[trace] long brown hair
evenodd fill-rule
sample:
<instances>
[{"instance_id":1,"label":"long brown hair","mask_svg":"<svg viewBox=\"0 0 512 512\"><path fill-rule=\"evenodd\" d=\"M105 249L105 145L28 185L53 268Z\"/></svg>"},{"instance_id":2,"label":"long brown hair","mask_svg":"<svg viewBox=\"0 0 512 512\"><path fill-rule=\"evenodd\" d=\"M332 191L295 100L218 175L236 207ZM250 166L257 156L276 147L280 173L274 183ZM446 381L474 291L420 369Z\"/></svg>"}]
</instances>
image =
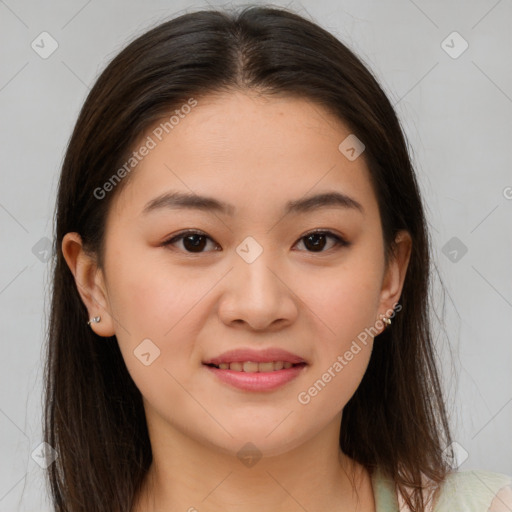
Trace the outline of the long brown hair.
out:
<instances>
[{"instance_id":1,"label":"long brown hair","mask_svg":"<svg viewBox=\"0 0 512 512\"><path fill-rule=\"evenodd\" d=\"M379 205L386 255L392 254L394 236L402 228L412 236L412 252L400 300L402 310L375 343L367 371L356 392L344 408L340 439L341 450L371 471L380 468L403 490L406 485L415 491L405 500L414 511L424 511L421 490L422 474L437 483L442 482L451 467L442 450L452 443L430 327L430 245L423 204L403 133L393 107L372 74L355 54L326 30L287 9L270 6L246 6L241 10L205 10L188 13L159 25L134 40L113 59L99 77L85 101L68 145L60 178L55 218L53 290L45 372L44 440L58 452L58 458L48 469L48 483L56 512L129 512L152 458L141 394L128 373L115 337L99 338L87 325L87 312L60 248L65 233L79 232L86 248L102 262L105 220L112 199L129 179L128 175L101 200L94 191L102 187L122 164L143 132L192 97L199 99L211 93L253 89L263 94L295 96L316 102L343 121L366 146L364 156Z\"/></svg>"}]
</instances>

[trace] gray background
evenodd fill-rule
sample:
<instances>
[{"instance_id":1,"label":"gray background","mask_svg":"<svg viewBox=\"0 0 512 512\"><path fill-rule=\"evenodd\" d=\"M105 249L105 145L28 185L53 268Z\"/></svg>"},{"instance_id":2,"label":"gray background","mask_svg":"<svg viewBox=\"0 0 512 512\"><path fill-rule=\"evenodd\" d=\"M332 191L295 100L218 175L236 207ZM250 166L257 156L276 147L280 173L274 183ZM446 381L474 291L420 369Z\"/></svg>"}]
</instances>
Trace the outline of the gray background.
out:
<instances>
[{"instance_id":1,"label":"gray background","mask_svg":"<svg viewBox=\"0 0 512 512\"><path fill-rule=\"evenodd\" d=\"M351 47L371 68L390 97L403 124L426 203L436 266L448 292L443 301L437 278L433 290L437 316L444 313L445 331L434 317L437 349L443 362L443 376L454 435L459 445L461 469L483 469L512 474L512 330L511 326L512 300L512 158L510 153L512 128L512 1L450 1L306 0L273 5L286 5L325 27ZM129 40L163 20L201 7L235 5L217 2L64 1L54 2L0 0L0 42L2 47L0 73L1 143L0 221L2 244L0 279L1 378L0 399L0 511L49 510L42 469L31 456L41 442L42 345L48 308L49 274L46 251L52 235L52 219L57 181L64 150L83 100L102 68ZM30 46L34 40L40 53L51 48L49 38L40 43L44 30L56 40L59 48L45 60ZM450 34L456 30L469 46L461 55L463 40Z\"/></svg>"}]
</instances>

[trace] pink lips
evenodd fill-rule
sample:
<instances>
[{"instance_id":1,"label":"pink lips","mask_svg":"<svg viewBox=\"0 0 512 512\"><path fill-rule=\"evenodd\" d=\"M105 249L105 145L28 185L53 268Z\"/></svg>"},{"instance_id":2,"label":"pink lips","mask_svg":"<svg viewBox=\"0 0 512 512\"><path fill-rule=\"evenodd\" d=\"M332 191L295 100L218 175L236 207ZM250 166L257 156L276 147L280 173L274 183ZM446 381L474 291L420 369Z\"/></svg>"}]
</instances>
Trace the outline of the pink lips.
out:
<instances>
[{"instance_id":1,"label":"pink lips","mask_svg":"<svg viewBox=\"0 0 512 512\"><path fill-rule=\"evenodd\" d=\"M298 356L282 349L272 348L258 351L251 349L238 349L229 351L224 353L219 356L204 361L204 364L211 364L218 365L222 363L241 362L249 361L258 362L266 362L277 361L290 362L294 364L305 363L305 360Z\"/></svg>"},{"instance_id":2,"label":"pink lips","mask_svg":"<svg viewBox=\"0 0 512 512\"><path fill-rule=\"evenodd\" d=\"M259 351L249 349L239 349L226 352L216 357L209 359L203 363L210 372L224 383L242 390L256 392L275 390L299 376L307 365L306 361L300 357L289 352L280 349L273 348ZM246 362L249 361L260 363L276 361L288 362L293 364L294 366L268 372L246 372L227 369L221 369L216 367L222 363Z\"/></svg>"}]
</instances>

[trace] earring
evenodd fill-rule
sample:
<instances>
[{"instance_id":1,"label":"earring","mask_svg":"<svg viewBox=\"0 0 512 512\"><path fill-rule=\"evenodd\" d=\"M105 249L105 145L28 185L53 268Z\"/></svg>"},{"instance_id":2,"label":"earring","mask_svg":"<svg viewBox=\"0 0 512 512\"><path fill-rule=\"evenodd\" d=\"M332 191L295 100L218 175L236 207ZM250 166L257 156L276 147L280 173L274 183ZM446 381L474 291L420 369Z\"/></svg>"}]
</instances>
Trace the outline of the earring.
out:
<instances>
[{"instance_id":1,"label":"earring","mask_svg":"<svg viewBox=\"0 0 512 512\"><path fill-rule=\"evenodd\" d=\"M89 325L91 325L91 323L99 323L101 319L101 317L99 316L97 316L92 318L86 323Z\"/></svg>"},{"instance_id":2,"label":"earring","mask_svg":"<svg viewBox=\"0 0 512 512\"><path fill-rule=\"evenodd\" d=\"M385 325L384 330L388 328L391 324L392 323L390 318L386 317L386 316L381 314L380 317L384 323Z\"/></svg>"}]
</instances>

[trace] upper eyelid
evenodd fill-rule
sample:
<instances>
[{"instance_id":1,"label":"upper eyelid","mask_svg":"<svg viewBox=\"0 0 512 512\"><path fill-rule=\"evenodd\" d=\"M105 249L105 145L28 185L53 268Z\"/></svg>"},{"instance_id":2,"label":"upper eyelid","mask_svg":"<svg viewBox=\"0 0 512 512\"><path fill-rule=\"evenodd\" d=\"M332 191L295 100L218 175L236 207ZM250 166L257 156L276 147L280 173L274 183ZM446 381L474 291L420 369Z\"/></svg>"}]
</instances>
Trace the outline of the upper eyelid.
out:
<instances>
[{"instance_id":1,"label":"upper eyelid","mask_svg":"<svg viewBox=\"0 0 512 512\"><path fill-rule=\"evenodd\" d=\"M343 238L343 235L339 235L331 229L327 228L318 228L308 231L301 235L298 239L302 238L308 235L317 233L322 234L326 234ZM167 240L171 240L183 236L196 234L198 235L205 236L213 240L211 236L204 232L200 230L192 229L184 230L174 235Z\"/></svg>"}]
</instances>

